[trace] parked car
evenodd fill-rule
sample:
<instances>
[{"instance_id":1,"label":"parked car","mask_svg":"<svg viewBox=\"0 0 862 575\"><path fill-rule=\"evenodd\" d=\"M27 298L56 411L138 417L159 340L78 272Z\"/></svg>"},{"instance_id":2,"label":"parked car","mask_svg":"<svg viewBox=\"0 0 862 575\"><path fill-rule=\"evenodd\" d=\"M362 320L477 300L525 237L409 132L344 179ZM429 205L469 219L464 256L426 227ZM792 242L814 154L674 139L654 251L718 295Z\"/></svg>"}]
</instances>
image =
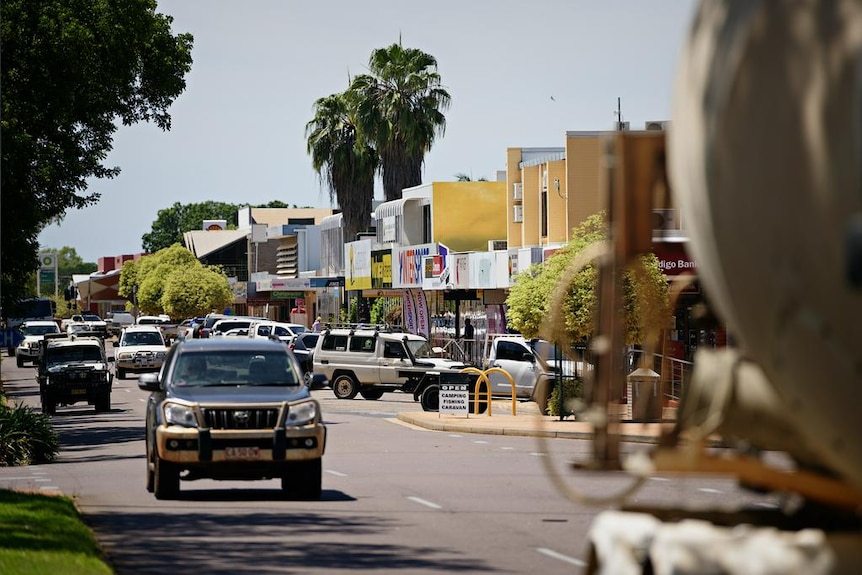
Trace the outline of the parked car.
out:
<instances>
[{"instance_id":1,"label":"parked car","mask_svg":"<svg viewBox=\"0 0 862 575\"><path fill-rule=\"evenodd\" d=\"M217 321L211 326L210 337L218 337L223 335L227 332L234 329L241 328L248 330L255 320L249 318L227 317Z\"/></svg>"},{"instance_id":2,"label":"parked car","mask_svg":"<svg viewBox=\"0 0 862 575\"><path fill-rule=\"evenodd\" d=\"M244 337L248 336L248 332L249 332L248 328L238 327L240 328L234 328L227 331L221 334L222 337Z\"/></svg>"},{"instance_id":3,"label":"parked car","mask_svg":"<svg viewBox=\"0 0 862 575\"><path fill-rule=\"evenodd\" d=\"M384 392L399 390L406 393L412 393L426 411L436 411L438 404L438 381L441 374L456 374L469 365L451 359L438 357L429 342L423 336L402 332L387 332L374 329L355 329L337 328L324 331L317 344L313 359L314 371L324 375L330 383L335 396L340 399L353 399L357 394L368 400L378 400Z\"/></svg>"},{"instance_id":4,"label":"parked car","mask_svg":"<svg viewBox=\"0 0 862 575\"><path fill-rule=\"evenodd\" d=\"M165 357L167 345L158 325L135 325L127 328L122 332L119 341L114 342L114 347L118 348L115 352L115 358L116 374L119 379L124 379L128 372L136 373L160 370Z\"/></svg>"},{"instance_id":5,"label":"parked car","mask_svg":"<svg viewBox=\"0 0 862 575\"><path fill-rule=\"evenodd\" d=\"M141 375L138 386L151 393L146 408L146 449L147 467L146 488L158 499L171 499L179 494L181 481L205 478L220 480L250 480L280 478L283 491L303 499L318 499L321 493L321 469L326 440L326 432L318 402L311 397L308 387L303 384L300 366L284 344L266 339L223 338L182 340L170 349L161 372Z\"/></svg>"},{"instance_id":6,"label":"parked car","mask_svg":"<svg viewBox=\"0 0 862 575\"><path fill-rule=\"evenodd\" d=\"M16 363L18 367L23 367L26 360L34 363L38 360L41 342L46 334L57 334L61 333L59 326L55 321L47 320L33 320L26 321L20 326L20 331L24 339L15 349Z\"/></svg>"},{"instance_id":7,"label":"parked car","mask_svg":"<svg viewBox=\"0 0 862 575\"><path fill-rule=\"evenodd\" d=\"M295 336L306 331L305 325L291 323L279 322L268 320L260 320L252 323L249 329L249 337L253 338L258 337L268 338L274 336L285 342L292 341Z\"/></svg>"}]
</instances>

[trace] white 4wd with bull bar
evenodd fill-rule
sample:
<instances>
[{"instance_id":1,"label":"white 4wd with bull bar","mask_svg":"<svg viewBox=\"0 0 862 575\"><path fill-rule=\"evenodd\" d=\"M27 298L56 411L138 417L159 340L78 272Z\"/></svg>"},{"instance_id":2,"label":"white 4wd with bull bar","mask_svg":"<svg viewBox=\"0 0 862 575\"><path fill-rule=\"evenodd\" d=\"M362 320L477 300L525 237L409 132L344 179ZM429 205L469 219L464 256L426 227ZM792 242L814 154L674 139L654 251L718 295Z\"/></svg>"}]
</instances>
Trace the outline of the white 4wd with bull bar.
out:
<instances>
[{"instance_id":1,"label":"white 4wd with bull bar","mask_svg":"<svg viewBox=\"0 0 862 575\"><path fill-rule=\"evenodd\" d=\"M439 374L444 373L457 373L469 366L461 362L445 358L422 336L403 332L389 332L376 329L359 329L333 328L323 332L314 351L314 372L324 374L330 382L335 396L340 399L353 399L357 394L368 400L377 400L387 391L401 391L414 394L414 399L421 402L423 409L436 411Z\"/></svg>"}]
</instances>

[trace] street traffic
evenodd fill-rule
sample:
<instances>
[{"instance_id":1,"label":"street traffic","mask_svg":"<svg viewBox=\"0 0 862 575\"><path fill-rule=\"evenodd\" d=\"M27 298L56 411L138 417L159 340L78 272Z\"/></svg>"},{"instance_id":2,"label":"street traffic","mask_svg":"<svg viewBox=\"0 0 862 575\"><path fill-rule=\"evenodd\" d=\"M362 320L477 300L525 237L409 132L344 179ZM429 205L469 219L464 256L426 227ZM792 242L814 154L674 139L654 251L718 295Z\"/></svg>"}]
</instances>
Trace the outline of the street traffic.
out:
<instances>
[{"instance_id":1,"label":"street traffic","mask_svg":"<svg viewBox=\"0 0 862 575\"><path fill-rule=\"evenodd\" d=\"M0 487L58 491L75 498L88 524L94 529L118 575L205 572L214 574L391 572L420 573L460 572L471 573L579 573L587 562L587 529L600 508L578 506L565 501L548 479L540 459L550 457L584 494L609 495L626 487L631 479L618 473L572 472L569 463L589 458L590 443L562 438L545 442L549 453L541 453L535 438L434 432L401 424L396 414L421 409L410 394L391 392L376 401L336 399L330 388L311 391L319 402L327 432L320 500L304 501L284 497L278 479L250 482L203 479L185 483L176 500L159 501L146 491L145 407L148 394L138 388L137 380L114 378L111 411L97 414L89 407L59 407L53 421L62 441L60 455L54 464L17 468L0 468ZM716 478L673 480L654 478L636 496L635 501L730 507L748 503L774 507L776 500L739 491L731 481ZM0 366L8 400L39 408L38 386L31 366L19 368L5 356ZM628 451L646 447L624 445Z\"/></svg>"}]
</instances>

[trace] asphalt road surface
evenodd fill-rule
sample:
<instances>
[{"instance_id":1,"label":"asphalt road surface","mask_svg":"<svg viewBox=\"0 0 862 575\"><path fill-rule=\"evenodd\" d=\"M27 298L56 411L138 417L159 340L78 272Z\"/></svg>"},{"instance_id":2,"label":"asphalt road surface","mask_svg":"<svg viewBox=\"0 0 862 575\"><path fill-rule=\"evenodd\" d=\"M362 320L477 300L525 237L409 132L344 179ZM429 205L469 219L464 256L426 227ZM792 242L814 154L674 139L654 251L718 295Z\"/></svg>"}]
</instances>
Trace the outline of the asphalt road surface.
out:
<instances>
[{"instance_id":1,"label":"asphalt road surface","mask_svg":"<svg viewBox=\"0 0 862 575\"><path fill-rule=\"evenodd\" d=\"M286 501L277 480L250 482L184 481L179 501L158 501L146 491L143 422L146 393L138 389L136 379L114 380L111 412L96 414L91 406L59 407L53 421L63 443L58 460L51 464L18 468L0 468L0 487L60 491L75 498L119 575L179 573L235 574L432 573L582 573L587 560L587 536L592 519L604 508L573 504L549 481L545 463L559 470L568 486L591 496L609 496L622 490L632 480L619 472L573 472L570 462L587 460L590 442L559 438L541 443L535 438L434 432L409 426L395 420L396 413L421 409L408 394L388 393L379 401L335 399L330 389L312 392L321 402L329 439L323 461L323 493L320 501ZM744 504L775 507L776 500L738 490L730 480L719 478L650 479L635 496L632 502L732 509ZM34 368L18 368L4 356L0 369L8 398L40 408ZM625 451L649 448L630 444Z\"/></svg>"}]
</instances>

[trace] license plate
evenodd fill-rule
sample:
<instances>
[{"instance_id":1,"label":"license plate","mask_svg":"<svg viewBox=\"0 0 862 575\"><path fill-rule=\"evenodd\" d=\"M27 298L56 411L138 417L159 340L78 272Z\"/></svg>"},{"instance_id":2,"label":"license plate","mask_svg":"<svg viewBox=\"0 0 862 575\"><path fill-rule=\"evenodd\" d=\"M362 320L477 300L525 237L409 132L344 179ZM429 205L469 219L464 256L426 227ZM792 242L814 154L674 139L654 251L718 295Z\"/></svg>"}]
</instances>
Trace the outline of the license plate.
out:
<instances>
[{"instance_id":1,"label":"license plate","mask_svg":"<svg viewBox=\"0 0 862 575\"><path fill-rule=\"evenodd\" d=\"M257 460L260 456L258 447L225 447L225 458L228 460Z\"/></svg>"},{"instance_id":2,"label":"license plate","mask_svg":"<svg viewBox=\"0 0 862 575\"><path fill-rule=\"evenodd\" d=\"M147 360L135 359L135 364L142 367L152 367L156 365L156 362L151 360Z\"/></svg>"},{"instance_id":3,"label":"license plate","mask_svg":"<svg viewBox=\"0 0 862 575\"><path fill-rule=\"evenodd\" d=\"M71 392L72 395L86 395L87 391L86 389L72 389Z\"/></svg>"}]
</instances>

